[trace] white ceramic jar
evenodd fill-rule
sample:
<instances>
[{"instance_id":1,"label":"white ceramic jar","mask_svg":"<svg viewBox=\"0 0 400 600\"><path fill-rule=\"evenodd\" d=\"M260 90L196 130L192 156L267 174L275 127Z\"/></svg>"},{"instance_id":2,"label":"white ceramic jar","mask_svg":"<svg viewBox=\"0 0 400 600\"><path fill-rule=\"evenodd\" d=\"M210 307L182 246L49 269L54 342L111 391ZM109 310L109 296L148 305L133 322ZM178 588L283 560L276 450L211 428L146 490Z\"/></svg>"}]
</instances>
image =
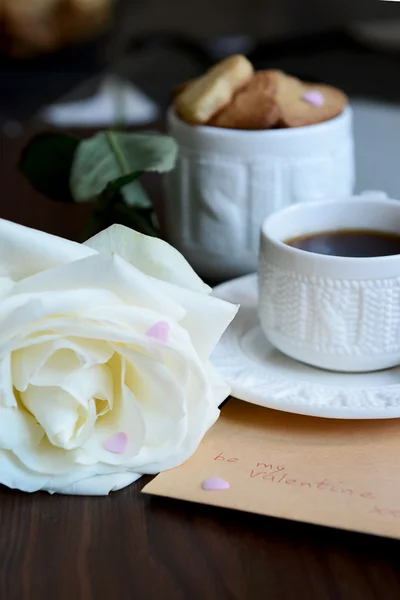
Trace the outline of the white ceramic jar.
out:
<instances>
[{"instance_id":1,"label":"white ceramic jar","mask_svg":"<svg viewBox=\"0 0 400 600\"><path fill-rule=\"evenodd\" d=\"M344 197L352 194L355 177L352 123L352 112L349 105L340 116L320 124L296 128L255 131L232 130L205 126L192 126L179 119L171 108L168 114L169 133L177 140L180 150L177 166L166 178L165 212L168 241L180 250L199 274L211 280L223 280L255 271L257 267L260 226L264 219L273 212L294 203Z\"/></svg>"}]
</instances>

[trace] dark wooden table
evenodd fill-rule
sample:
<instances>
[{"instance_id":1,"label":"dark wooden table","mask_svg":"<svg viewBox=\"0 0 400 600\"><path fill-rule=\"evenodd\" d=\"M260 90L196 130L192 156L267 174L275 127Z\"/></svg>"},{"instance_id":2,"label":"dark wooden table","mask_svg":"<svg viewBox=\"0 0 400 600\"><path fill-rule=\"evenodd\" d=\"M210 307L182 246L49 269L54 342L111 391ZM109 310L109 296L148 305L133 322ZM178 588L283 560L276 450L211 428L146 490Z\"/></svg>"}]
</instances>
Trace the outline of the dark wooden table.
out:
<instances>
[{"instance_id":1,"label":"dark wooden table","mask_svg":"<svg viewBox=\"0 0 400 600\"><path fill-rule=\"evenodd\" d=\"M0 490L0 600L170 600L220 600L224 599L253 600L394 600L400 597L400 546L399 542L208 507L141 495L139 491L148 479L144 478L126 489L104 498L50 496L43 493L30 495L4 489ZM0 141L1 207L0 216L73 239L81 229L88 208L53 204L34 193L15 170L15 164L23 139L12 140L2 137ZM159 195L159 189L152 185L152 192Z\"/></svg>"}]
</instances>

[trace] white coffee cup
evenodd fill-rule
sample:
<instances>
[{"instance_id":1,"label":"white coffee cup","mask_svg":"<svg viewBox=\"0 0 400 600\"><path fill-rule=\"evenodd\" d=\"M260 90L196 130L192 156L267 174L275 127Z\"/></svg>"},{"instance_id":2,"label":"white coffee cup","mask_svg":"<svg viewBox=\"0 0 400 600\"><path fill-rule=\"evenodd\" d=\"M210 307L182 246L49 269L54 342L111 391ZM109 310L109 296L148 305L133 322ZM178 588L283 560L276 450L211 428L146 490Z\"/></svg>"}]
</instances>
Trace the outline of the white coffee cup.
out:
<instances>
[{"instance_id":1,"label":"white coffee cup","mask_svg":"<svg viewBox=\"0 0 400 600\"><path fill-rule=\"evenodd\" d=\"M166 176L165 218L168 240L181 251L196 270L205 278L217 280L227 279L255 271L257 267L260 225L268 215L293 203L321 200L331 197L349 197L352 193L355 180L351 107L348 106L340 116L320 124L296 128L255 131L248 131L189 125L178 118L171 107L168 114L169 133L178 141L180 150L176 168Z\"/></svg>"},{"instance_id":2,"label":"white coffee cup","mask_svg":"<svg viewBox=\"0 0 400 600\"><path fill-rule=\"evenodd\" d=\"M361 258L330 256L308 252L285 244L286 240L299 236L320 232L363 229L400 234L400 201L387 199L382 192L372 192L344 200L333 200L292 206L269 217L262 226L259 268L259 314L262 328L269 341L283 353L305 363L335 371L358 372L384 369L400 364L400 255Z\"/></svg>"}]
</instances>

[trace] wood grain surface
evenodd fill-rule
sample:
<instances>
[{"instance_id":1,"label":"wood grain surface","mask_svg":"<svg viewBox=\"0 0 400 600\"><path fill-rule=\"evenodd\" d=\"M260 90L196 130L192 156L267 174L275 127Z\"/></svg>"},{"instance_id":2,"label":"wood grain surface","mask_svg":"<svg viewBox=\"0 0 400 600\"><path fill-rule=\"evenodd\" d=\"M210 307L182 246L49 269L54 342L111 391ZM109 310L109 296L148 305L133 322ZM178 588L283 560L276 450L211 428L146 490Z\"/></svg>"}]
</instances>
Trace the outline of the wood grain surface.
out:
<instances>
[{"instance_id":1,"label":"wood grain surface","mask_svg":"<svg viewBox=\"0 0 400 600\"><path fill-rule=\"evenodd\" d=\"M50 496L43 493L29 495L0 487L0 600L222 600L226 599L239 600L394 600L400 597L400 546L399 542L208 507L142 495L139 490L149 480L145 478L126 489L104 498ZM0 205L0 216L73 239L81 227L88 209L52 203L34 193L15 170L15 163L23 138L10 140L3 137L0 141L0 172L2 185ZM153 193L159 194L158 184L148 181Z\"/></svg>"},{"instance_id":2,"label":"wood grain surface","mask_svg":"<svg viewBox=\"0 0 400 600\"><path fill-rule=\"evenodd\" d=\"M331 530L159 498L151 498L139 493L143 480L109 497L93 498L50 496L43 493L29 495L3 489L0 493L1 519L0 553L1 567L0 599L40 600L56 598L60 600L139 599L215 600L219 599L320 600L390 600L400 597L399 542Z\"/></svg>"}]
</instances>

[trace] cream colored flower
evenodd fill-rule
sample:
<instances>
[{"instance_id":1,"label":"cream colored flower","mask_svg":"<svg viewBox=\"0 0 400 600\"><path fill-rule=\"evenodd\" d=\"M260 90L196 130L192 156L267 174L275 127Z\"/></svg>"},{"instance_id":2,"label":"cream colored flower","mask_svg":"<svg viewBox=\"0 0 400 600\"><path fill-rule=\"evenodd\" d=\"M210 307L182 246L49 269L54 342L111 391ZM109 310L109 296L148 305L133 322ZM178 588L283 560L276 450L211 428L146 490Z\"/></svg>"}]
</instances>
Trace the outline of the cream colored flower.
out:
<instances>
[{"instance_id":1,"label":"cream colored flower","mask_svg":"<svg viewBox=\"0 0 400 600\"><path fill-rule=\"evenodd\" d=\"M0 221L0 484L30 492L38 490L82 494L104 494L128 485L144 473L156 473L182 463L194 452L205 433L218 417L218 406L230 391L209 363L209 355L238 308L209 295L210 290L197 276L179 253L163 241L143 236L120 226L113 226L83 245L77 244L5 221Z\"/></svg>"}]
</instances>

